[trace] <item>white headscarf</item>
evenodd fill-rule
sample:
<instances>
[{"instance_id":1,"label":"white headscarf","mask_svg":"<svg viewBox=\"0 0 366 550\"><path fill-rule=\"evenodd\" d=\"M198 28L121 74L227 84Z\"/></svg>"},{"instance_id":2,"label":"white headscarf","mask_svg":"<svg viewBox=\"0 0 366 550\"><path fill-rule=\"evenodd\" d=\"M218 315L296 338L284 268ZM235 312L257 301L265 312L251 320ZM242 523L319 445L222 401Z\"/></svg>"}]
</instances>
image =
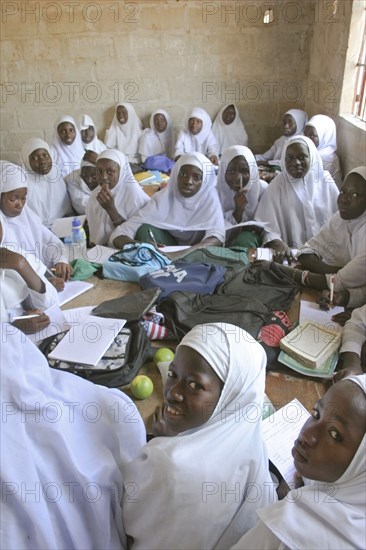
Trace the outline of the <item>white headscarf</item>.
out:
<instances>
[{"instance_id":1,"label":"white headscarf","mask_svg":"<svg viewBox=\"0 0 366 550\"><path fill-rule=\"evenodd\" d=\"M162 109L157 109L150 115L150 127L144 130L140 140L139 151L143 158L155 155L165 155L172 159L174 152L174 144L172 120L168 112ZM167 122L167 128L162 132L158 132L155 127L154 118L158 114L162 114L165 118Z\"/></svg>"},{"instance_id":2,"label":"white headscarf","mask_svg":"<svg viewBox=\"0 0 366 550\"><path fill-rule=\"evenodd\" d=\"M306 124L308 120L308 116L306 112L299 109L291 109L287 111L286 111L285 115L287 114L291 115L294 119L296 124L296 131L295 135L297 135L302 134Z\"/></svg>"},{"instance_id":3,"label":"white headscarf","mask_svg":"<svg viewBox=\"0 0 366 550\"><path fill-rule=\"evenodd\" d=\"M38 149L45 149L51 157L51 150L48 144L43 140L39 138L31 138L24 143L21 153L24 168L27 174L28 186L27 202L29 207L39 216L43 224L50 228L57 218L61 218L72 214L72 208L66 186L61 172L61 168L52 161L52 168L48 174L42 175L33 171L30 165L29 158L32 153Z\"/></svg>"},{"instance_id":4,"label":"white headscarf","mask_svg":"<svg viewBox=\"0 0 366 550\"><path fill-rule=\"evenodd\" d=\"M364 547L366 538L365 506L366 468L366 436L365 434L350 464L342 476L336 482L328 483L308 480L305 487L290 492L285 499L263 510L258 511L259 517L265 524L289 549L306 550L310 548L329 549L356 549ZM366 374L356 376L352 376L336 383L341 384L350 381L358 385L366 394Z\"/></svg>"},{"instance_id":5,"label":"white headscarf","mask_svg":"<svg viewBox=\"0 0 366 550\"><path fill-rule=\"evenodd\" d=\"M98 154L104 151L106 148L105 144L98 138L97 134L97 130L93 120L89 115L85 114L81 118L80 130L84 130L92 126L95 132L93 140L89 143L84 143L81 136L82 145L85 150L89 150L93 151Z\"/></svg>"},{"instance_id":6,"label":"white headscarf","mask_svg":"<svg viewBox=\"0 0 366 550\"><path fill-rule=\"evenodd\" d=\"M226 171L230 162L237 156L243 156L248 164L250 173L250 179L248 183L245 187L247 191L246 195L248 202L243 213L242 222L253 219L260 199L262 195L267 188L267 183L259 179L259 173L256 161L252 152L248 147L237 145L233 145L224 151L220 160L218 173L217 186L222 207L225 219L236 226L237 222L233 216L233 212L235 209L235 204L234 199L236 192L230 188L226 182L225 177Z\"/></svg>"},{"instance_id":7,"label":"white headscarf","mask_svg":"<svg viewBox=\"0 0 366 550\"><path fill-rule=\"evenodd\" d=\"M15 217L8 217L4 215L7 224L5 246L23 255L27 258L29 253L36 257L37 261L41 260L47 267L52 267L55 263L62 262L68 263L66 248L58 237L42 224L41 220L25 203L25 205L20 215ZM0 167L0 192L2 193L23 187L27 187L27 177L25 171L20 167L12 163L6 161L2 161Z\"/></svg>"},{"instance_id":8,"label":"white headscarf","mask_svg":"<svg viewBox=\"0 0 366 550\"><path fill-rule=\"evenodd\" d=\"M321 158L313 142L307 137L298 135L290 138L282 153L281 162L282 173L276 176L262 197L255 216L257 220L269 223L272 230L280 236L289 246L298 248L313 236L317 234L320 229L337 210L337 199L339 192L335 183L328 172L324 171ZM310 169L303 178L295 179L287 172L285 161L287 148L293 143L302 143L308 147L310 155Z\"/></svg>"},{"instance_id":9,"label":"white headscarf","mask_svg":"<svg viewBox=\"0 0 366 550\"><path fill-rule=\"evenodd\" d=\"M222 393L210 419L201 426L172 437L157 437L146 445L138 458L123 467L125 485L135 483L138 488L138 498L133 502L125 501L123 511L126 533L135 539L132 549L199 549L213 548L220 538L224 548L228 548L255 523L256 510L261 502L268 502L265 493L265 482L271 484L266 453L261 434L261 414L264 392L266 358L263 348L245 331L231 324L211 323L194 327L181 341L180 346L187 346L198 352L210 365L224 383ZM250 493L255 485L256 498Z\"/></svg>"},{"instance_id":10,"label":"white headscarf","mask_svg":"<svg viewBox=\"0 0 366 550\"><path fill-rule=\"evenodd\" d=\"M2 324L1 366L1 393L2 401L7 407L6 416L2 415L1 438L1 480L3 490L7 490L6 503L2 505L1 524L1 548L32 548L43 549L99 548L114 550L127 547L122 520L121 499L123 484L120 466L135 458L146 441L144 425L136 407L128 397L119 390L106 388L83 379L73 374L50 368L45 357L23 333L6 324Z\"/></svg>"},{"instance_id":11,"label":"white headscarf","mask_svg":"<svg viewBox=\"0 0 366 550\"><path fill-rule=\"evenodd\" d=\"M117 149L125 154L129 162L140 162L140 157L138 153L139 140L142 133L142 123L135 110L132 104L128 103L118 103L115 108L115 113L111 125L106 134L105 142L107 147ZM128 116L128 121L124 124L120 123L117 118L117 108L122 105L127 110Z\"/></svg>"},{"instance_id":12,"label":"white headscarf","mask_svg":"<svg viewBox=\"0 0 366 550\"><path fill-rule=\"evenodd\" d=\"M144 209L138 212L127 222L118 227L113 234L113 239L122 234L134 238L137 231L142 224L151 224L161 229L183 231L206 231L205 237L214 236L223 242L225 241L225 231L223 215L218 195L215 187L216 183L216 177L213 164L203 154L197 153L182 155L174 166L167 187L159 192L154 194L151 200ZM183 197L178 190L177 181L180 168L185 165L193 165L203 171L202 185L197 194L191 197Z\"/></svg>"},{"instance_id":13,"label":"white headscarf","mask_svg":"<svg viewBox=\"0 0 366 550\"><path fill-rule=\"evenodd\" d=\"M53 140L51 145L51 149L53 160L60 166L63 177L76 169L80 168L80 162L85 153L82 143L79 130L73 117L66 115L58 118L54 126L54 131ZM70 145L66 145L60 138L57 130L59 125L65 122L67 122L73 125L75 129L76 135L74 142Z\"/></svg>"},{"instance_id":14,"label":"white headscarf","mask_svg":"<svg viewBox=\"0 0 366 550\"><path fill-rule=\"evenodd\" d=\"M98 156L97 161L103 159L109 159L117 163L120 167L119 180L117 184L110 192L114 198L115 205L117 210L122 217L127 220L147 203L150 199L133 177L130 166L124 154L115 149L105 150L105 151ZM97 202L97 196L100 191L100 186L97 186L92 192L86 207L86 214L90 231L90 238L93 243L103 245L107 244L114 227L110 218L106 210Z\"/></svg>"},{"instance_id":15,"label":"white headscarf","mask_svg":"<svg viewBox=\"0 0 366 550\"><path fill-rule=\"evenodd\" d=\"M317 148L320 155L323 161L329 159L331 160L333 155L337 150L336 133L336 126L334 121L329 117L325 115L315 115L308 121L306 125L314 127L318 135L319 140L319 144Z\"/></svg>"},{"instance_id":16,"label":"white headscarf","mask_svg":"<svg viewBox=\"0 0 366 550\"><path fill-rule=\"evenodd\" d=\"M232 104L227 104L219 111L212 125L212 131L216 139L219 149L220 156L228 147L235 145L242 145L247 146L248 142L248 136L236 105ZM232 123L228 125L224 123L222 116L225 109L231 105L234 107L236 115Z\"/></svg>"}]
</instances>

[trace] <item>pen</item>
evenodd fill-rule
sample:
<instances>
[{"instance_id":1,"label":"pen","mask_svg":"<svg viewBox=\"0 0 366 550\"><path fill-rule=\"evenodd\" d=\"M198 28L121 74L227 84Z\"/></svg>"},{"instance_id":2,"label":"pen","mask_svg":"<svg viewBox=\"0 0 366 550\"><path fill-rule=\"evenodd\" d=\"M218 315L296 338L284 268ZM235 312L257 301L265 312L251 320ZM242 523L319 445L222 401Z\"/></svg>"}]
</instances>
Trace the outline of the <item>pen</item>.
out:
<instances>
[{"instance_id":1,"label":"pen","mask_svg":"<svg viewBox=\"0 0 366 550\"><path fill-rule=\"evenodd\" d=\"M330 280L330 306L333 307L334 291L334 280L335 276L333 275L331 275Z\"/></svg>"},{"instance_id":2,"label":"pen","mask_svg":"<svg viewBox=\"0 0 366 550\"><path fill-rule=\"evenodd\" d=\"M158 246L158 245L154 236L153 232L149 229L148 231L150 238L151 238L154 245L157 250Z\"/></svg>"},{"instance_id":3,"label":"pen","mask_svg":"<svg viewBox=\"0 0 366 550\"><path fill-rule=\"evenodd\" d=\"M17 316L12 318L12 322L17 321L15 320L29 319L37 317L39 317L44 314L30 314L32 315L27 315Z\"/></svg>"},{"instance_id":4,"label":"pen","mask_svg":"<svg viewBox=\"0 0 366 550\"><path fill-rule=\"evenodd\" d=\"M50 269L46 267L46 269L45 274L46 274L51 277L54 278L55 276L55 271L54 269Z\"/></svg>"},{"instance_id":5,"label":"pen","mask_svg":"<svg viewBox=\"0 0 366 550\"><path fill-rule=\"evenodd\" d=\"M242 173L239 174L240 190L242 190L243 186L243 180L242 182L243 177Z\"/></svg>"}]
</instances>

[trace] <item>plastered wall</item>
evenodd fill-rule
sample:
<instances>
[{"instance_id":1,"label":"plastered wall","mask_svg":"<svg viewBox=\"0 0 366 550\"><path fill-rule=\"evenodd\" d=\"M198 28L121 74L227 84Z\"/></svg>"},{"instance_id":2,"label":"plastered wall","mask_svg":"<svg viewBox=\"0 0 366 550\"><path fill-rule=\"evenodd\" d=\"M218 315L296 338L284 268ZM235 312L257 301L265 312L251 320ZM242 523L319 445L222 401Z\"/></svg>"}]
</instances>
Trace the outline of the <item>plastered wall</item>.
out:
<instances>
[{"instance_id":1,"label":"plastered wall","mask_svg":"<svg viewBox=\"0 0 366 550\"><path fill-rule=\"evenodd\" d=\"M311 114L324 111L324 92L313 95L318 86L320 90L335 73L338 81L342 78L342 59L347 38L347 15L336 27L327 26L327 2L310 0L238 1L153 0L128 2L111 0L85 1L2 1L1 6L1 157L18 162L21 145L28 137L39 136L51 141L54 122L59 115L69 114L79 119L82 113L88 113L95 119L101 139L113 116L113 107L119 100L133 103L144 124L148 125L150 112L159 106L169 111L178 130L192 107L203 106L213 118L224 103L233 102L237 104L249 135L250 145L255 152L263 151L281 134L280 123L283 113L291 107L310 108ZM324 77L322 72L333 52L336 43L339 53ZM328 29L326 49L314 30ZM265 25L262 18L270 6L274 22ZM319 60L319 51L325 59Z\"/></svg>"}]
</instances>

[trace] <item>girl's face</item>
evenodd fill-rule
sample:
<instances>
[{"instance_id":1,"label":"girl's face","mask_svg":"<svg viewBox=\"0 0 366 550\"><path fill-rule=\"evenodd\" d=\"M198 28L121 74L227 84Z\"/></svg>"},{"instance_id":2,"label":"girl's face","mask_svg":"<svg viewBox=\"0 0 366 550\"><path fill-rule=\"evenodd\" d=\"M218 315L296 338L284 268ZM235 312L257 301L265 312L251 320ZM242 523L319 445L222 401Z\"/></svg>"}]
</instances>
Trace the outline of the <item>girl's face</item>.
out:
<instances>
[{"instance_id":1,"label":"girl's face","mask_svg":"<svg viewBox=\"0 0 366 550\"><path fill-rule=\"evenodd\" d=\"M23 209L26 202L27 191L27 187L22 187L11 191L5 192L1 194L1 209L4 214L8 217L12 218L16 217L20 215Z\"/></svg>"},{"instance_id":2,"label":"girl's face","mask_svg":"<svg viewBox=\"0 0 366 550\"><path fill-rule=\"evenodd\" d=\"M202 129L203 123L204 122L200 119L195 117L190 117L188 123L188 127L191 134L195 135L199 134Z\"/></svg>"},{"instance_id":3,"label":"girl's face","mask_svg":"<svg viewBox=\"0 0 366 550\"><path fill-rule=\"evenodd\" d=\"M74 141L76 137L76 132L75 128L73 124L68 122L64 122L60 124L59 124L57 128L57 131L60 138L62 142L66 145L71 145Z\"/></svg>"},{"instance_id":4,"label":"girl's face","mask_svg":"<svg viewBox=\"0 0 366 550\"><path fill-rule=\"evenodd\" d=\"M165 117L162 113L158 113L156 114L155 114L153 119L155 128L158 133L161 133L165 131L167 127L167 121Z\"/></svg>"},{"instance_id":5,"label":"girl's face","mask_svg":"<svg viewBox=\"0 0 366 550\"><path fill-rule=\"evenodd\" d=\"M301 476L314 480L330 483L334 482L341 477L348 467L358 448L365 432L366 418L366 400L362 390L352 382L345 381L333 384L321 400L315 403L312 416L306 421L292 450L292 455L294 459L294 465Z\"/></svg>"},{"instance_id":6,"label":"girl's face","mask_svg":"<svg viewBox=\"0 0 366 550\"><path fill-rule=\"evenodd\" d=\"M183 165L180 169L178 174L177 183L178 190L180 194L184 197L191 197L197 194L201 188L202 184L203 177L203 173L198 167L191 165Z\"/></svg>"},{"instance_id":7,"label":"girl's face","mask_svg":"<svg viewBox=\"0 0 366 550\"><path fill-rule=\"evenodd\" d=\"M81 169L80 173L81 177L91 191L97 187L98 183L96 175L96 167L88 166L83 166Z\"/></svg>"},{"instance_id":8,"label":"girl's face","mask_svg":"<svg viewBox=\"0 0 366 550\"><path fill-rule=\"evenodd\" d=\"M233 105L229 105L223 112L222 114L222 118L223 122L227 125L229 125L235 120L236 114L235 109Z\"/></svg>"},{"instance_id":9,"label":"girl's face","mask_svg":"<svg viewBox=\"0 0 366 550\"><path fill-rule=\"evenodd\" d=\"M169 367L168 378L164 387L164 400L163 413L164 419L169 429L177 434L202 425L209 420L219 400L223 387L223 383L205 359L196 351L186 346L180 346L177 351L173 360Z\"/></svg>"},{"instance_id":10,"label":"girl's face","mask_svg":"<svg viewBox=\"0 0 366 550\"><path fill-rule=\"evenodd\" d=\"M96 168L96 176L98 185L101 186L107 184L109 189L113 189L117 184L119 180L120 171L120 167L117 163L112 160L108 159L101 159L97 161Z\"/></svg>"},{"instance_id":11,"label":"girl's face","mask_svg":"<svg viewBox=\"0 0 366 550\"><path fill-rule=\"evenodd\" d=\"M287 137L289 137L294 136L297 130L297 126L295 120L291 115L287 114L286 114L283 119L283 134Z\"/></svg>"},{"instance_id":12,"label":"girl's face","mask_svg":"<svg viewBox=\"0 0 366 550\"><path fill-rule=\"evenodd\" d=\"M126 108L123 106L121 105L117 107L117 109L116 114L118 122L123 125L124 124L126 124L128 120L128 112Z\"/></svg>"},{"instance_id":13,"label":"girl's face","mask_svg":"<svg viewBox=\"0 0 366 550\"><path fill-rule=\"evenodd\" d=\"M43 148L40 148L33 151L29 156L29 163L32 170L36 173L41 175L45 175L49 173L52 168L52 160L47 150Z\"/></svg>"},{"instance_id":14,"label":"girl's face","mask_svg":"<svg viewBox=\"0 0 366 550\"><path fill-rule=\"evenodd\" d=\"M83 143L88 144L92 142L95 136L95 130L93 126L89 126L89 127L83 130L81 130L81 136Z\"/></svg>"},{"instance_id":15,"label":"girl's face","mask_svg":"<svg viewBox=\"0 0 366 550\"><path fill-rule=\"evenodd\" d=\"M300 142L298 143L294 143L288 146L286 151L285 160L285 164L287 172L294 178L297 179L304 177L310 169L310 152L306 144Z\"/></svg>"},{"instance_id":16,"label":"girl's face","mask_svg":"<svg viewBox=\"0 0 366 550\"><path fill-rule=\"evenodd\" d=\"M349 220L356 219L364 213L366 209L366 183L362 176L356 173L351 173L346 178L341 188L337 201L339 212L342 219Z\"/></svg>"},{"instance_id":17,"label":"girl's face","mask_svg":"<svg viewBox=\"0 0 366 550\"><path fill-rule=\"evenodd\" d=\"M245 187L248 183L250 179L250 172L248 164L244 156L237 156L230 161L227 167L225 174L225 180L227 184L232 190L236 192Z\"/></svg>"},{"instance_id":18,"label":"girl's face","mask_svg":"<svg viewBox=\"0 0 366 550\"><path fill-rule=\"evenodd\" d=\"M306 125L304 129L304 135L313 141L314 145L318 148L319 144L319 137L315 128L316 127L314 127L310 125Z\"/></svg>"}]
</instances>

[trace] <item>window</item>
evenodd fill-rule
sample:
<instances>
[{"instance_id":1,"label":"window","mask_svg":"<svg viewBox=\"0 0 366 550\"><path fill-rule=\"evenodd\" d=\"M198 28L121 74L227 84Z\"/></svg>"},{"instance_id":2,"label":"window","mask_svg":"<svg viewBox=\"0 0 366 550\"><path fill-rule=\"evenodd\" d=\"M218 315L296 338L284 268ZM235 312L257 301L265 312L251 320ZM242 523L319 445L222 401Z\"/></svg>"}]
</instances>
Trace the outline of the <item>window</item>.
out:
<instances>
[{"instance_id":1,"label":"window","mask_svg":"<svg viewBox=\"0 0 366 550\"><path fill-rule=\"evenodd\" d=\"M357 68L355 90L353 105L352 114L363 121L366 121L366 114L365 110L366 102L366 89L365 91L366 83L366 52L365 29L364 29L362 42Z\"/></svg>"}]
</instances>

